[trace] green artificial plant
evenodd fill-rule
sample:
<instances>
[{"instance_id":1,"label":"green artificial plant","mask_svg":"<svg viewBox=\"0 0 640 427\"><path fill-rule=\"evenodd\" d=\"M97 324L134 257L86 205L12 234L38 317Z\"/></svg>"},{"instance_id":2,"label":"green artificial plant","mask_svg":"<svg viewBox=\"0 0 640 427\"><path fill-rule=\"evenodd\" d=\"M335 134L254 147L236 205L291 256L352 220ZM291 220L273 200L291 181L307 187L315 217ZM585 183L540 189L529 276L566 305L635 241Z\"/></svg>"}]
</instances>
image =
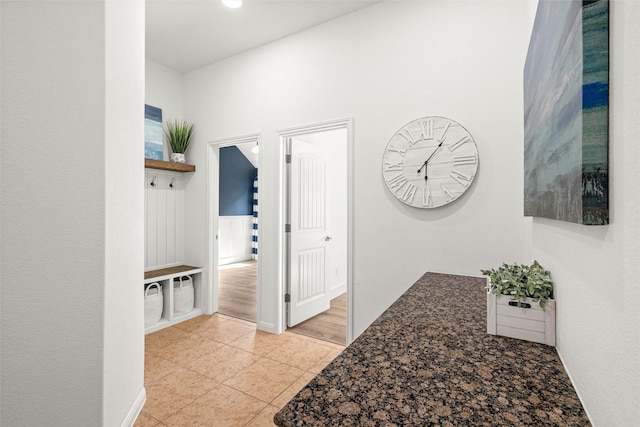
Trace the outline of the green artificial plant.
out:
<instances>
[{"instance_id":1,"label":"green artificial plant","mask_svg":"<svg viewBox=\"0 0 640 427\"><path fill-rule=\"evenodd\" d=\"M195 123L190 123L184 120L180 121L177 119L167 122L164 133L173 153L186 153L190 143L193 132L195 127Z\"/></svg>"},{"instance_id":2,"label":"green artificial plant","mask_svg":"<svg viewBox=\"0 0 640 427\"><path fill-rule=\"evenodd\" d=\"M497 295L508 295L521 304L529 297L535 302L539 302L540 307L544 309L548 300L553 297L553 281L551 280L550 273L543 268L536 260L531 265L517 264L510 265L505 263L497 269L481 270L481 273L489 277L490 281L487 287L487 292Z\"/></svg>"}]
</instances>

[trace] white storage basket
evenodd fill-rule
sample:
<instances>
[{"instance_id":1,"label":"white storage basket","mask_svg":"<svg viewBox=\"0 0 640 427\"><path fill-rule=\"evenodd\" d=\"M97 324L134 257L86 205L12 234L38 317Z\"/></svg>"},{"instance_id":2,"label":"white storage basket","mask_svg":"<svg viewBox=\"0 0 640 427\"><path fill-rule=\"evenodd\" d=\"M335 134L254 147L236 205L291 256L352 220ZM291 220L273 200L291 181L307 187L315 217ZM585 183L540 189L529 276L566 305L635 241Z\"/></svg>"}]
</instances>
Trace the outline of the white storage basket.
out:
<instances>
[{"instance_id":1,"label":"white storage basket","mask_svg":"<svg viewBox=\"0 0 640 427\"><path fill-rule=\"evenodd\" d=\"M178 316L186 314L192 311L194 307L194 290L192 276L182 276L174 280L173 290L174 294L174 315Z\"/></svg>"},{"instance_id":2,"label":"white storage basket","mask_svg":"<svg viewBox=\"0 0 640 427\"><path fill-rule=\"evenodd\" d=\"M151 326L159 322L162 316L163 308L163 296L161 284L155 282L146 286L144 296L145 327Z\"/></svg>"}]
</instances>

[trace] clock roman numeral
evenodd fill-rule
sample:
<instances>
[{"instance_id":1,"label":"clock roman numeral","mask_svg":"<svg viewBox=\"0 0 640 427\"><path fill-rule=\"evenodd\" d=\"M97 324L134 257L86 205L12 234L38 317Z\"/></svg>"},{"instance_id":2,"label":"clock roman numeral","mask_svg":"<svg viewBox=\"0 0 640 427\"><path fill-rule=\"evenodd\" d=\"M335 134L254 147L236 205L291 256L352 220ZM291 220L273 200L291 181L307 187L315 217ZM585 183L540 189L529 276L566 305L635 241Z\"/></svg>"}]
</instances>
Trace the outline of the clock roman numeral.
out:
<instances>
[{"instance_id":1,"label":"clock roman numeral","mask_svg":"<svg viewBox=\"0 0 640 427\"><path fill-rule=\"evenodd\" d=\"M406 202L410 204L413 203L413 199L414 199L417 188L414 184L409 184L405 189L401 196L400 197Z\"/></svg>"},{"instance_id":2,"label":"clock roman numeral","mask_svg":"<svg viewBox=\"0 0 640 427\"><path fill-rule=\"evenodd\" d=\"M448 146L450 151L454 151L465 143L471 141L471 138L468 136L466 135L456 142Z\"/></svg>"},{"instance_id":3,"label":"clock roman numeral","mask_svg":"<svg viewBox=\"0 0 640 427\"><path fill-rule=\"evenodd\" d=\"M395 163L387 162L384 164L385 170L386 171L401 171L402 169L402 161Z\"/></svg>"},{"instance_id":4,"label":"clock roman numeral","mask_svg":"<svg viewBox=\"0 0 640 427\"><path fill-rule=\"evenodd\" d=\"M387 149L388 152L395 152L403 156L405 155L407 150L405 149L401 149L392 147Z\"/></svg>"},{"instance_id":5,"label":"clock roman numeral","mask_svg":"<svg viewBox=\"0 0 640 427\"><path fill-rule=\"evenodd\" d=\"M404 128L397 134L403 137L409 142L411 146L415 144L419 139L414 136L409 129L405 128Z\"/></svg>"},{"instance_id":6,"label":"clock roman numeral","mask_svg":"<svg viewBox=\"0 0 640 427\"><path fill-rule=\"evenodd\" d=\"M396 191L401 188L404 184L408 182L408 179L403 175L405 174L400 173L392 178L388 181L389 187L392 190L396 189Z\"/></svg>"},{"instance_id":7,"label":"clock roman numeral","mask_svg":"<svg viewBox=\"0 0 640 427\"><path fill-rule=\"evenodd\" d=\"M446 187L444 184L441 184L441 187L443 191L446 195L447 200L451 200L453 199L453 195L451 193Z\"/></svg>"},{"instance_id":8,"label":"clock roman numeral","mask_svg":"<svg viewBox=\"0 0 640 427\"><path fill-rule=\"evenodd\" d=\"M462 185L466 187L470 182L472 178L454 169L450 171L450 176Z\"/></svg>"},{"instance_id":9,"label":"clock roman numeral","mask_svg":"<svg viewBox=\"0 0 640 427\"><path fill-rule=\"evenodd\" d=\"M467 155L457 156L453 158L453 164L454 166L465 165L469 165L476 164L477 162L477 158L475 154L471 154L473 155Z\"/></svg>"},{"instance_id":10,"label":"clock roman numeral","mask_svg":"<svg viewBox=\"0 0 640 427\"><path fill-rule=\"evenodd\" d=\"M423 189L423 199L422 206L430 206L431 204L431 193L429 188L428 185L424 185L426 186Z\"/></svg>"},{"instance_id":11,"label":"clock roman numeral","mask_svg":"<svg viewBox=\"0 0 640 427\"><path fill-rule=\"evenodd\" d=\"M446 138L445 135L447 132L451 124L451 122L448 122L441 136L438 140L439 142L443 142Z\"/></svg>"},{"instance_id":12,"label":"clock roman numeral","mask_svg":"<svg viewBox=\"0 0 640 427\"><path fill-rule=\"evenodd\" d=\"M433 133L433 119L428 118L430 119L422 120L420 121L420 125L421 131L420 135L422 139L432 139L434 138Z\"/></svg>"}]
</instances>

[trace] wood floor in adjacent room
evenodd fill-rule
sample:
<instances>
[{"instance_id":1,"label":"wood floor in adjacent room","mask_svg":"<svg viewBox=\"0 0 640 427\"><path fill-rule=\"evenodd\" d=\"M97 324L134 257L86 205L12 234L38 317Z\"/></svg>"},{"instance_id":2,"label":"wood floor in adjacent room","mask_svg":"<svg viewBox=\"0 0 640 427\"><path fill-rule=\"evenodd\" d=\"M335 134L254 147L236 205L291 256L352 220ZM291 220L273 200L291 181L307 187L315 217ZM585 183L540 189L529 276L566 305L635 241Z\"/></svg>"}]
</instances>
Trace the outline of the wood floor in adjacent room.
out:
<instances>
[{"instance_id":1,"label":"wood floor in adjacent room","mask_svg":"<svg viewBox=\"0 0 640 427\"><path fill-rule=\"evenodd\" d=\"M234 317L256 323L257 293L257 261L252 260L219 266L218 283L218 312L225 315Z\"/></svg>"},{"instance_id":2,"label":"wood floor in adjacent room","mask_svg":"<svg viewBox=\"0 0 640 427\"><path fill-rule=\"evenodd\" d=\"M346 293L344 293L330 301L330 309L306 321L287 329L287 331L330 342L341 345L346 345Z\"/></svg>"},{"instance_id":3,"label":"wood floor in adjacent room","mask_svg":"<svg viewBox=\"0 0 640 427\"><path fill-rule=\"evenodd\" d=\"M242 262L220 266L218 279L218 313L253 322L256 320L257 261L244 261ZM331 301L330 309L287 330L290 332L346 346L346 292Z\"/></svg>"}]
</instances>

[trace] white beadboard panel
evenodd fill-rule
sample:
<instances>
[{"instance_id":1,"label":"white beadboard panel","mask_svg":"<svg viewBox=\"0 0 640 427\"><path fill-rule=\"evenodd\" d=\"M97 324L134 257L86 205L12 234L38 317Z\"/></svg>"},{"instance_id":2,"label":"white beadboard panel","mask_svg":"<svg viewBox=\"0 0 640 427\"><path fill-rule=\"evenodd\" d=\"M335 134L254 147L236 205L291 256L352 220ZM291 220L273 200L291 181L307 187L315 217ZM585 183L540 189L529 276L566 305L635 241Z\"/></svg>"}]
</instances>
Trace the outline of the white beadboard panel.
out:
<instances>
[{"instance_id":1,"label":"white beadboard panel","mask_svg":"<svg viewBox=\"0 0 640 427\"><path fill-rule=\"evenodd\" d=\"M325 174L324 163L318 158L311 156L300 156L300 165L298 169L299 195L299 214L298 227L300 231L308 230L321 229L325 227Z\"/></svg>"},{"instance_id":2,"label":"white beadboard panel","mask_svg":"<svg viewBox=\"0 0 640 427\"><path fill-rule=\"evenodd\" d=\"M184 209L183 176L178 173L147 169L145 175L145 270L167 267L182 264L184 251Z\"/></svg>"},{"instance_id":3,"label":"white beadboard panel","mask_svg":"<svg viewBox=\"0 0 640 427\"><path fill-rule=\"evenodd\" d=\"M176 174L167 175L166 200L166 236L165 241L166 253L165 264L175 264L176 260L176 231L177 227L176 218L176 190L175 192L176 184Z\"/></svg>"},{"instance_id":4,"label":"white beadboard panel","mask_svg":"<svg viewBox=\"0 0 640 427\"><path fill-rule=\"evenodd\" d=\"M167 202L167 176L165 172L161 174L158 174L157 197L157 208L155 213L151 213L156 215L158 227L157 230L157 244L156 248L157 260L156 259L157 265L162 266L167 265L166 257L167 249L166 245L167 241L166 231L167 229L167 211L168 207Z\"/></svg>"},{"instance_id":5,"label":"white beadboard panel","mask_svg":"<svg viewBox=\"0 0 640 427\"><path fill-rule=\"evenodd\" d=\"M146 232L145 249L146 256L145 261L145 269L157 266L157 236L158 232L157 213L158 172L154 170L146 170L145 177L145 197L146 201L145 208L145 228Z\"/></svg>"},{"instance_id":6,"label":"white beadboard panel","mask_svg":"<svg viewBox=\"0 0 640 427\"><path fill-rule=\"evenodd\" d=\"M148 252L147 242L148 240L147 220L148 200L147 193L148 193L146 189L149 184L148 177L148 172L145 168L145 174L144 178L145 182L144 207L145 226L144 227L144 243L145 241L144 250L144 265L147 266Z\"/></svg>"},{"instance_id":7,"label":"white beadboard panel","mask_svg":"<svg viewBox=\"0 0 640 427\"><path fill-rule=\"evenodd\" d=\"M167 196L166 205L167 223L166 232L166 256L165 265L176 265L180 264L183 257L183 240L182 236L183 220L183 179L182 174L176 173L171 174L167 174L167 183L166 192Z\"/></svg>"},{"instance_id":8,"label":"white beadboard panel","mask_svg":"<svg viewBox=\"0 0 640 427\"><path fill-rule=\"evenodd\" d=\"M231 221L230 217L219 217L218 247L219 259L219 263L221 264L229 258L231 258L233 253L232 248L232 244Z\"/></svg>"},{"instance_id":9,"label":"white beadboard panel","mask_svg":"<svg viewBox=\"0 0 640 427\"><path fill-rule=\"evenodd\" d=\"M178 175L176 181L176 195L175 204L176 208L175 219L176 223L175 252L176 253L174 265L179 265L184 263L184 220L185 216L184 209L185 211L184 194L184 179L183 175Z\"/></svg>"},{"instance_id":10,"label":"white beadboard panel","mask_svg":"<svg viewBox=\"0 0 640 427\"><path fill-rule=\"evenodd\" d=\"M304 251L298 252L298 271L299 301L303 301L321 295L325 295L325 248L322 247Z\"/></svg>"},{"instance_id":11,"label":"white beadboard panel","mask_svg":"<svg viewBox=\"0 0 640 427\"><path fill-rule=\"evenodd\" d=\"M219 265L223 265L252 259L252 255L253 215L242 215L240 216L223 216L219 217Z\"/></svg>"}]
</instances>

